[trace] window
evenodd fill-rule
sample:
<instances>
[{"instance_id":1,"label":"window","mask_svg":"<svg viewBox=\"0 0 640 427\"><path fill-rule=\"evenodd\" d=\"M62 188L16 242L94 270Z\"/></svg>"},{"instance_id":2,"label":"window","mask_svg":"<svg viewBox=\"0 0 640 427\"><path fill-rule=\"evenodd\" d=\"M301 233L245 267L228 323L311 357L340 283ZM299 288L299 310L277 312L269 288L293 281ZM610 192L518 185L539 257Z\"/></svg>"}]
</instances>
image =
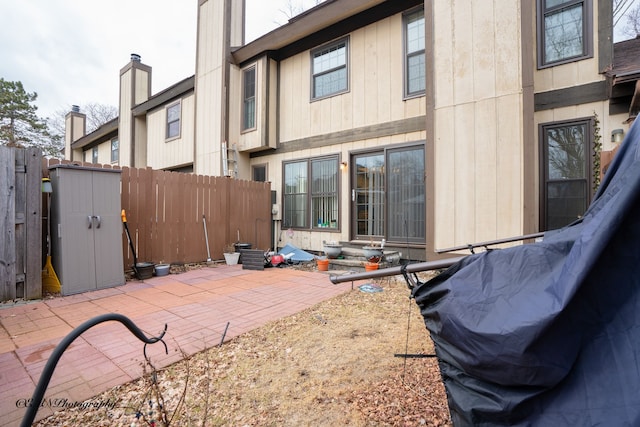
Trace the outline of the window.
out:
<instances>
[{"instance_id":1,"label":"window","mask_svg":"<svg viewBox=\"0 0 640 427\"><path fill-rule=\"evenodd\" d=\"M592 121L588 119L571 122L547 124L541 126L542 167L541 176L543 180L541 184L541 230L547 230L557 229L567 225L579 218L586 210L591 200L592 189L591 185L592 131Z\"/></svg>"},{"instance_id":2,"label":"window","mask_svg":"<svg viewBox=\"0 0 640 427\"><path fill-rule=\"evenodd\" d=\"M98 162L98 148L97 146L92 148L92 163L97 164Z\"/></svg>"},{"instance_id":3,"label":"window","mask_svg":"<svg viewBox=\"0 0 640 427\"><path fill-rule=\"evenodd\" d=\"M283 225L288 228L303 228L308 227L308 188L307 183L308 161L294 162L284 164L284 188L283 192L284 196L284 216Z\"/></svg>"},{"instance_id":4,"label":"window","mask_svg":"<svg viewBox=\"0 0 640 427\"><path fill-rule=\"evenodd\" d=\"M248 69L243 71L243 95L242 130L254 129L256 125L256 99L255 95L256 89L256 70L254 66Z\"/></svg>"},{"instance_id":5,"label":"window","mask_svg":"<svg viewBox=\"0 0 640 427\"><path fill-rule=\"evenodd\" d=\"M339 228L338 213L338 186L339 168L337 156L321 158L284 163L284 175L283 226L294 228L335 229Z\"/></svg>"},{"instance_id":6,"label":"window","mask_svg":"<svg viewBox=\"0 0 640 427\"><path fill-rule=\"evenodd\" d=\"M312 71L313 75L312 88L312 99L317 99L341 93L346 92L348 88L348 72L347 68L348 56L348 41L344 38L343 40L327 45L312 52Z\"/></svg>"},{"instance_id":7,"label":"window","mask_svg":"<svg viewBox=\"0 0 640 427\"><path fill-rule=\"evenodd\" d=\"M118 139L112 139L111 142L111 163L115 163L119 161L119 143Z\"/></svg>"},{"instance_id":8,"label":"window","mask_svg":"<svg viewBox=\"0 0 640 427\"><path fill-rule=\"evenodd\" d=\"M252 166L252 177L253 181L264 182L268 181L267 180L267 166L268 165L265 164L261 165L256 165Z\"/></svg>"},{"instance_id":9,"label":"window","mask_svg":"<svg viewBox=\"0 0 640 427\"><path fill-rule=\"evenodd\" d=\"M591 42L593 30L592 21L592 0L538 0L538 60L539 68L555 65L593 56Z\"/></svg>"},{"instance_id":10,"label":"window","mask_svg":"<svg viewBox=\"0 0 640 427\"><path fill-rule=\"evenodd\" d=\"M312 224L320 228L331 228L336 229L338 222L338 170L339 170L337 157L328 159L311 160L311 174L312 178L311 185L311 199L312 207L311 212L312 220Z\"/></svg>"},{"instance_id":11,"label":"window","mask_svg":"<svg viewBox=\"0 0 640 427\"><path fill-rule=\"evenodd\" d=\"M411 96L424 94L425 90L425 43L424 10L420 9L404 16L405 34L405 96Z\"/></svg>"},{"instance_id":12,"label":"window","mask_svg":"<svg viewBox=\"0 0 640 427\"><path fill-rule=\"evenodd\" d=\"M180 101L166 108L167 119L166 136L167 139L179 137L180 135L180 124L181 106Z\"/></svg>"}]
</instances>

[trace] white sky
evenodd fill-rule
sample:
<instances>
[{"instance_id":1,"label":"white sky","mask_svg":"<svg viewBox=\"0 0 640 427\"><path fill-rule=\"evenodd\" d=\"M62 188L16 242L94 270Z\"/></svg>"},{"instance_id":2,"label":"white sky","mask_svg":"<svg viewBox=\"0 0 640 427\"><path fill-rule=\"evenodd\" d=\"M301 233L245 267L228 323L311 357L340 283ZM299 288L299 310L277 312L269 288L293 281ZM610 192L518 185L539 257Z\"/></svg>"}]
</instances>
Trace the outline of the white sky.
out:
<instances>
[{"instance_id":1,"label":"white sky","mask_svg":"<svg viewBox=\"0 0 640 427\"><path fill-rule=\"evenodd\" d=\"M152 95L195 73L195 47L197 0L0 0L0 76L6 80L22 82L27 92L37 92L38 115L44 118L61 111L67 112L72 104L82 106L89 103L117 106L119 70L129 62L131 53L140 54L143 63L152 67ZM316 0L246 0L247 18L247 42L268 32L288 20L283 11L290 4L308 9L316 4Z\"/></svg>"},{"instance_id":2,"label":"white sky","mask_svg":"<svg viewBox=\"0 0 640 427\"><path fill-rule=\"evenodd\" d=\"M6 80L22 82L26 92L37 92L38 115L44 118L60 111L68 111L70 106L94 103L117 106L118 98L119 70L129 62L131 53L140 54L143 63L152 67L152 95L195 73L195 59L197 0L0 0L0 76ZM252 40L287 22L287 16L279 10L287 10L288 0L246 0L246 42ZM292 0L291 4L300 5L307 9L315 5L315 0Z\"/></svg>"}]
</instances>

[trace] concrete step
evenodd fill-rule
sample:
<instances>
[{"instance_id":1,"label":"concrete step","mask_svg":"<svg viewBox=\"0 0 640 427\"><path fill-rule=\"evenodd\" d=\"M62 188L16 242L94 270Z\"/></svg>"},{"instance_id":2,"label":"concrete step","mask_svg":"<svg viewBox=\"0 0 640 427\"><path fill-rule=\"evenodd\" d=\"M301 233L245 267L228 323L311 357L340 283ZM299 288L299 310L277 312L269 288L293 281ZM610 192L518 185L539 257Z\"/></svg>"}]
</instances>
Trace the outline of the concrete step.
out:
<instances>
[{"instance_id":1,"label":"concrete step","mask_svg":"<svg viewBox=\"0 0 640 427\"><path fill-rule=\"evenodd\" d=\"M366 270L364 266L366 261L363 259L359 260L355 259L329 259L329 270L343 270L361 272ZM385 268L393 266L387 262L379 262L379 269Z\"/></svg>"},{"instance_id":2,"label":"concrete step","mask_svg":"<svg viewBox=\"0 0 640 427\"><path fill-rule=\"evenodd\" d=\"M364 251L360 248L348 247L343 246L341 254L338 258L329 258L329 270L336 270L365 271L364 265L367 261L364 255ZM399 265L400 261L401 253L396 251L388 250L383 250L383 257L379 264L379 268L385 268L397 265Z\"/></svg>"},{"instance_id":3,"label":"concrete step","mask_svg":"<svg viewBox=\"0 0 640 427\"><path fill-rule=\"evenodd\" d=\"M366 261L363 250L358 248L347 247L343 247L340 255L338 259L343 259L347 260L351 259L363 261ZM401 253L397 251L389 250L383 250L383 261L394 263L398 263L400 259Z\"/></svg>"}]
</instances>

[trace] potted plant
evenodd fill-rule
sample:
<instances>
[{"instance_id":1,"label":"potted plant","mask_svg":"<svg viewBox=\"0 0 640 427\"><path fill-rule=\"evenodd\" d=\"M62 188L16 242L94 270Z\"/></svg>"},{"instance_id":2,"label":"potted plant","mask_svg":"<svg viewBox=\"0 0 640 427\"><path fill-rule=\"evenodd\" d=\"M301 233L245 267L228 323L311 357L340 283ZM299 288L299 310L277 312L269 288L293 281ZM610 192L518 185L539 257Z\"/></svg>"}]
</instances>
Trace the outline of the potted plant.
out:
<instances>
[{"instance_id":1,"label":"potted plant","mask_svg":"<svg viewBox=\"0 0 640 427\"><path fill-rule=\"evenodd\" d=\"M336 258L341 254L342 250L342 245L334 241L330 241L330 242L323 241L323 244L324 252L328 258L334 259Z\"/></svg>"},{"instance_id":2,"label":"potted plant","mask_svg":"<svg viewBox=\"0 0 640 427\"><path fill-rule=\"evenodd\" d=\"M238 264L240 253L235 250L235 246L232 244L227 244L223 249L223 254L227 265L234 265Z\"/></svg>"},{"instance_id":3,"label":"potted plant","mask_svg":"<svg viewBox=\"0 0 640 427\"><path fill-rule=\"evenodd\" d=\"M368 261L373 263L377 263L381 261L383 256L383 251L385 240L382 240L381 244L374 243L372 238L370 244L371 245L363 246L363 252L365 257Z\"/></svg>"},{"instance_id":4,"label":"potted plant","mask_svg":"<svg viewBox=\"0 0 640 427\"><path fill-rule=\"evenodd\" d=\"M328 271L329 269L329 259L326 257L316 257L316 263L318 271Z\"/></svg>"},{"instance_id":5,"label":"potted plant","mask_svg":"<svg viewBox=\"0 0 640 427\"><path fill-rule=\"evenodd\" d=\"M365 271L367 272L377 270L379 267L379 263L377 262L372 262L368 261L364 263Z\"/></svg>"}]
</instances>

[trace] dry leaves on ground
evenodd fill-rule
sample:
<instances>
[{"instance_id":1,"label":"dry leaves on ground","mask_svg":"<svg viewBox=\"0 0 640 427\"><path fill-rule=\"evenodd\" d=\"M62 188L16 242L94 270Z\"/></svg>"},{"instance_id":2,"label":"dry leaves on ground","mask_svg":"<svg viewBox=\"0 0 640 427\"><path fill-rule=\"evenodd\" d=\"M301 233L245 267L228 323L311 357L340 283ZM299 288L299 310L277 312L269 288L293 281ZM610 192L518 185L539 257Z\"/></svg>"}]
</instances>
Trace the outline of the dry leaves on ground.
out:
<instances>
[{"instance_id":1,"label":"dry leaves on ground","mask_svg":"<svg viewBox=\"0 0 640 427\"><path fill-rule=\"evenodd\" d=\"M68 409L40 422L39 426L107 425L124 426L138 425L271 426L451 426L446 398L436 358L404 358L395 354L434 354L433 346L417 306L410 298L405 283L392 278L375 281L384 291L375 293L360 292L357 287L352 291L238 337L219 347L214 347L157 372L157 388L153 383L151 374L131 383L117 387L91 400L119 402L114 409Z\"/></svg>"}]
</instances>

